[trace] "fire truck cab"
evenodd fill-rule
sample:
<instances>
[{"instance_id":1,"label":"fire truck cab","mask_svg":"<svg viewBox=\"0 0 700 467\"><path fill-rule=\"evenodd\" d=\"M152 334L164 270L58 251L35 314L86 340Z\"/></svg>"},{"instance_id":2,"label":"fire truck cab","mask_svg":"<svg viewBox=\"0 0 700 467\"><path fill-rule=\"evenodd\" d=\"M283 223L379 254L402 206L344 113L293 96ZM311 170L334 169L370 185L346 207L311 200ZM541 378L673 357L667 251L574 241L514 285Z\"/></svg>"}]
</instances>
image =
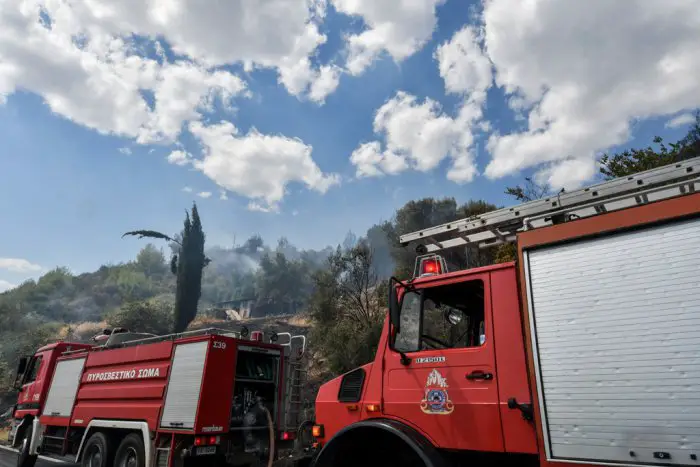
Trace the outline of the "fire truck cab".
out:
<instances>
[{"instance_id":1,"label":"fire truck cab","mask_svg":"<svg viewBox=\"0 0 700 467\"><path fill-rule=\"evenodd\" d=\"M694 404L700 399L700 372L698 368L700 327L700 158L696 158L636 175L403 235L400 240L406 245L418 243L416 273L408 282L392 278L389 294L389 311L374 360L323 385L317 396L315 433L322 447L314 467L386 466L407 467L510 466L639 466L700 465L700 412ZM513 241L517 243L517 261L450 273L441 253L448 248L493 246Z\"/></svg>"}]
</instances>

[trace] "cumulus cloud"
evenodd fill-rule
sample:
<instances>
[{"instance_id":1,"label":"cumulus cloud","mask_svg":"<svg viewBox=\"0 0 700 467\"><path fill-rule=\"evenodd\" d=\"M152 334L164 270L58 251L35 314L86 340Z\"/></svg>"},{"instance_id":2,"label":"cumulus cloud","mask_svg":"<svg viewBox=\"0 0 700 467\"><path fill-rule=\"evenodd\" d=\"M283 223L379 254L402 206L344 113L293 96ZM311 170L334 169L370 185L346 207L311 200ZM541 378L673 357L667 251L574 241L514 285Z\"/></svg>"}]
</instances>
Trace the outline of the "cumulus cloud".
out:
<instances>
[{"instance_id":1,"label":"cumulus cloud","mask_svg":"<svg viewBox=\"0 0 700 467\"><path fill-rule=\"evenodd\" d=\"M630 6L624 2L563 0L559 2L507 0L483 1L483 11L476 22L457 31L449 41L436 47L434 55L447 93L461 95L462 104L454 116L447 115L435 102L400 93L378 110L375 116L375 131L382 138L359 145L351 157L359 176L377 176L400 172L406 169L429 170L447 156L453 159L447 178L457 181L470 181L476 174L474 138L482 132L488 132L484 176L495 180L534 167L538 179L556 188L574 188L593 178L598 171L597 157L599 153L629 140L631 122L652 117L675 116L666 126L675 127L690 123L693 116L678 113L700 106L700 55L696 52L700 39L700 11L695 0L651 0ZM482 117L488 91L494 85L500 87L515 118L526 126L521 130L500 132ZM347 0L347 9L360 7L364 2Z\"/></svg>"},{"instance_id":2,"label":"cumulus cloud","mask_svg":"<svg viewBox=\"0 0 700 467\"><path fill-rule=\"evenodd\" d=\"M695 122L695 116L690 113L685 113L675 117L668 121L665 125L668 128L676 128L691 124L691 123Z\"/></svg>"},{"instance_id":3,"label":"cumulus cloud","mask_svg":"<svg viewBox=\"0 0 700 467\"><path fill-rule=\"evenodd\" d=\"M42 271L43 268L40 265L32 263L26 259L18 258L0 258L0 269L1 269L16 273L33 273Z\"/></svg>"},{"instance_id":4,"label":"cumulus cloud","mask_svg":"<svg viewBox=\"0 0 700 467\"><path fill-rule=\"evenodd\" d=\"M345 35L348 53L346 68L353 75L360 75L382 52L386 52L397 62L403 60L422 48L432 36L437 24L436 9L446 0L397 0L389 2L373 0L331 0L331 4L338 12L363 19L366 28L361 33Z\"/></svg>"},{"instance_id":5,"label":"cumulus cloud","mask_svg":"<svg viewBox=\"0 0 700 467\"><path fill-rule=\"evenodd\" d=\"M212 196L212 192L206 191L202 191L204 192L200 192L196 195L198 196L205 199L209 198Z\"/></svg>"},{"instance_id":6,"label":"cumulus cloud","mask_svg":"<svg viewBox=\"0 0 700 467\"><path fill-rule=\"evenodd\" d=\"M191 122L189 130L202 144L203 157L194 161L193 165L224 189L252 199L249 207L254 210L263 211L276 211L279 203L284 196L288 182L299 182L320 193L324 193L332 186L340 182L338 174L324 174L311 157L312 147L300 140L278 135L265 135L252 128L247 134L240 134L238 129L230 122L222 121L216 124L205 125L200 122Z\"/></svg>"},{"instance_id":7,"label":"cumulus cloud","mask_svg":"<svg viewBox=\"0 0 700 467\"><path fill-rule=\"evenodd\" d=\"M471 134L463 134L464 125L460 120L444 115L438 103L430 99L420 102L416 97L404 92L398 92L394 97L377 110L374 120L374 132L385 140L384 150L380 142L376 141L363 144L356 149L351 156L351 161L357 168L356 175L359 177L398 173L409 168L425 172L434 169L444 158L449 157L453 160L447 178L460 182L471 180L475 174L469 149L472 142Z\"/></svg>"},{"instance_id":8,"label":"cumulus cloud","mask_svg":"<svg viewBox=\"0 0 700 467\"><path fill-rule=\"evenodd\" d=\"M75 122L103 133L135 138L139 143L172 142L177 138L185 121L200 118L200 111L209 107L214 99L219 99L225 104L245 90L245 83L238 77L228 72L214 69L188 59L169 63L161 56L153 58L139 52L139 42L131 34L155 35L162 32L167 38L170 26L159 29L151 24L164 12L146 8L146 2L113 3L99 1L70 3L62 1L23 0L14 7L0 8L0 83L0 95L8 95L21 88L41 95L52 111Z\"/></svg>"},{"instance_id":9,"label":"cumulus cloud","mask_svg":"<svg viewBox=\"0 0 700 467\"><path fill-rule=\"evenodd\" d=\"M374 122L374 132L385 140L384 149L378 140L362 144L351 154L351 161L356 167L357 177L379 176L398 173L409 168L425 172L434 169L446 158L451 159L447 175L448 179L460 183L470 182L477 174L474 152L475 133L478 129L475 124L481 120L486 99L486 92L492 83L491 63L482 50L480 33L470 25L460 30L447 42L437 47L435 54L440 74L444 81L446 92L459 95L463 100L461 108L455 118L445 114L437 102L429 99L420 102L417 97L401 91L376 111Z\"/></svg>"},{"instance_id":10,"label":"cumulus cloud","mask_svg":"<svg viewBox=\"0 0 700 467\"><path fill-rule=\"evenodd\" d=\"M176 165L183 166L191 163L192 157L188 152L181 150L174 150L168 155L167 160L170 163Z\"/></svg>"},{"instance_id":11,"label":"cumulus cloud","mask_svg":"<svg viewBox=\"0 0 700 467\"><path fill-rule=\"evenodd\" d=\"M630 122L637 119L674 114L681 110L700 106L700 55L696 52L700 39L700 11L695 0L651 0L630 4L603 0L546 2L542 1L492 0L484 4L483 20L486 48L496 71L496 83L511 96L513 110L524 113L528 128L511 134L492 134L487 142L491 157L484 174L494 179L510 175L529 167L542 167L544 179L556 187L574 187L591 178L595 171L595 160L598 152L627 141L630 136Z\"/></svg>"},{"instance_id":12,"label":"cumulus cloud","mask_svg":"<svg viewBox=\"0 0 700 467\"><path fill-rule=\"evenodd\" d=\"M159 2L92 0L88 2L72 2L65 0L17 0L14 7L0 8L0 99L22 89L40 95L54 113L99 132L133 139L140 144L178 144L168 156L168 162L182 167L192 163L195 156L178 145L182 131L192 122L200 122L217 108L234 109L236 100L251 96L246 84L228 65L241 65L246 72L262 68L276 70L280 83L292 94L320 104L338 87L341 69L334 65L314 65L311 60L326 39L317 26L325 17L326 0L263 0L252 2L212 2L204 0L163 1ZM281 200L284 184L299 179L314 189L323 191L336 181L321 174L310 156L310 148L298 141L284 137L269 137L257 133L249 137L258 141L289 141L285 148L309 148L297 151L309 172L302 176L294 169L275 170L276 176L255 191L239 185L238 193L252 193L273 204ZM205 174L215 173L211 166L221 148L212 148L209 140L201 142L208 152L200 166ZM268 166L275 167L289 163L288 155L265 152ZM196 137L211 135L203 123ZM247 147L247 137L237 137L234 141ZM131 150L125 146L118 151L128 154ZM264 174L268 167L257 167ZM254 149L248 156L255 157Z\"/></svg>"}]
</instances>

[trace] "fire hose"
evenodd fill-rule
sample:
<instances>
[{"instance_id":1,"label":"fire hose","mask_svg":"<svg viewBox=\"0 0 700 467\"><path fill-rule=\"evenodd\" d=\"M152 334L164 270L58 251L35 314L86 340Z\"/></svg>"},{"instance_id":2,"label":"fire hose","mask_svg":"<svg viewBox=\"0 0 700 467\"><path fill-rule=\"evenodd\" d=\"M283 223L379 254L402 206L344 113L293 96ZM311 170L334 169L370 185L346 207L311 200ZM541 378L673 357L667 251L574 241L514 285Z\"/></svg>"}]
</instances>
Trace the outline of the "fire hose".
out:
<instances>
[{"instance_id":1,"label":"fire hose","mask_svg":"<svg viewBox=\"0 0 700 467\"><path fill-rule=\"evenodd\" d=\"M263 405L261 405L266 415L268 424L269 435L269 439L268 460L267 467L272 467L274 462L275 442L275 431L273 421L270 413L268 409Z\"/></svg>"}]
</instances>

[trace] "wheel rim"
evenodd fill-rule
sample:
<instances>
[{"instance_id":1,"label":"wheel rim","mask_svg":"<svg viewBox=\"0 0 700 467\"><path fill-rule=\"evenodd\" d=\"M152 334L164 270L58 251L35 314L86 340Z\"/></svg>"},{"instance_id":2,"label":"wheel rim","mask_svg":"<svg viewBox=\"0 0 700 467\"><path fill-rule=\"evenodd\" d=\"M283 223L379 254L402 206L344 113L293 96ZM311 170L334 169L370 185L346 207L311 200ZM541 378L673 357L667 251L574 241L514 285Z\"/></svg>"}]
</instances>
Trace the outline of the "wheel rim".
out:
<instances>
[{"instance_id":1,"label":"wheel rim","mask_svg":"<svg viewBox=\"0 0 700 467\"><path fill-rule=\"evenodd\" d=\"M133 447L128 447L119 467L138 467L138 459L136 451Z\"/></svg>"},{"instance_id":2,"label":"wheel rim","mask_svg":"<svg viewBox=\"0 0 700 467\"><path fill-rule=\"evenodd\" d=\"M101 452L99 448L95 446L90 451L88 455L88 465L91 467L100 467L102 463L102 457Z\"/></svg>"}]
</instances>

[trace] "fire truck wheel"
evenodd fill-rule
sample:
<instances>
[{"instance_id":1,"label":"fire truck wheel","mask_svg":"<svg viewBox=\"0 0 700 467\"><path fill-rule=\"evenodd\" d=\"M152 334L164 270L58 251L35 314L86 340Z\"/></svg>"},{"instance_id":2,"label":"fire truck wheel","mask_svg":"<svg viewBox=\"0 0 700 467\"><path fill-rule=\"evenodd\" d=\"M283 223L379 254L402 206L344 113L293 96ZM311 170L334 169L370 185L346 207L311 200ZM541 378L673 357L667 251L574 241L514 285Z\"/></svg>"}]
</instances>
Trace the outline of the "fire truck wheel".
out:
<instances>
[{"instance_id":1,"label":"fire truck wheel","mask_svg":"<svg viewBox=\"0 0 700 467\"><path fill-rule=\"evenodd\" d=\"M113 444L110 438L101 432L96 432L89 438L84 448L81 463L81 467L107 467L111 465L111 458L113 455Z\"/></svg>"},{"instance_id":2,"label":"fire truck wheel","mask_svg":"<svg viewBox=\"0 0 700 467\"><path fill-rule=\"evenodd\" d=\"M31 430L32 429L28 428L24 430L19 446L19 452L17 460L17 467L34 467L35 464L38 457L37 455L30 455L29 452L31 437Z\"/></svg>"},{"instance_id":3,"label":"fire truck wheel","mask_svg":"<svg viewBox=\"0 0 700 467\"><path fill-rule=\"evenodd\" d=\"M133 433L128 435L123 439L118 448L115 456L114 467L145 467L145 450L142 438L139 434Z\"/></svg>"}]
</instances>

